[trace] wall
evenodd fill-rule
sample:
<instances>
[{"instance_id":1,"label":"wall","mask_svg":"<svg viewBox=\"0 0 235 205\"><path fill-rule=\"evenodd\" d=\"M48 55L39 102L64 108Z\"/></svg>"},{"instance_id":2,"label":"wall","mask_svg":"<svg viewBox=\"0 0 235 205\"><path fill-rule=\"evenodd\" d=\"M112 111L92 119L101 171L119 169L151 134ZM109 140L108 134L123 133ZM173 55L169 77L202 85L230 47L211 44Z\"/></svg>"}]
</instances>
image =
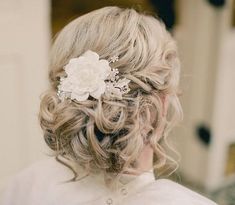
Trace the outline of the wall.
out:
<instances>
[{"instance_id":1,"label":"wall","mask_svg":"<svg viewBox=\"0 0 235 205\"><path fill-rule=\"evenodd\" d=\"M34 1L28 0L2 0L0 3L0 25L1 29L0 36L0 90L1 96L0 117L1 137L0 150L1 150L0 159L1 168L0 175L0 189L7 182L10 176L33 161L44 156L42 149L44 143L42 137L37 120L37 115L39 107L39 96L46 87L48 53L50 33L49 16L49 0Z\"/></svg>"},{"instance_id":2,"label":"wall","mask_svg":"<svg viewBox=\"0 0 235 205\"><path fill-rule=\"evenodd\" d=\"M219 174L213 174L218 171L213 169L221 165L216 160L218 156L214 150L220 142L227 139L221 139L221 132L224 138L227 132L223 132L222 129L228 121L228 117L222 117L221 113L223 113L224 107L220 105L221 101L221 91L222 82L229 80L234 86L234 82L230 81L230 75L219 66L222 59L221 55L223 42L229 32L229 22L231 11L231 1L227 1L227 5L223 9L214 8L206 0L180 0L179 12L180 21L176 31L176 37L179 44L179 48L182 60L182 79L181 86L184 93L181 99L184 111L184 120L176 131L177 141L177 145L182 156L180 171L187 180L191 181L211 190L220 184L214 177ZM212 141L210 145L206 146L197 139L196 128L201 123L205 124L211 129L212 137ZM224 86L223 92L229 93ZM229 104L230 112L233 106ZM230 116L235 115L231 111ZM217 123L223 121L223 125ZM224 101L222 105L226 106ZM220 139L218 142L218 136Z\"/></svg>"}]
</instances>

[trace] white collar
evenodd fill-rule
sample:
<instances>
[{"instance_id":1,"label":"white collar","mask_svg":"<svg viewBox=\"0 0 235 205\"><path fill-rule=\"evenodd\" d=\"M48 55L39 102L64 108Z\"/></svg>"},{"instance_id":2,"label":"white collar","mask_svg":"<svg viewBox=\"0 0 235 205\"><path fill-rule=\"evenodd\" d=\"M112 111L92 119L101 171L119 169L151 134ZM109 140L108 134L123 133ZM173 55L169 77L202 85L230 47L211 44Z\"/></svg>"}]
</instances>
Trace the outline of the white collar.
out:
<instances>
[{"instance_id":1,"label":"white collar","mask_svg":"<svg viewBox=\"0 0 235 205\"><path fill-rule=\"evenodd\" d=\"M138 175L122 174L120 180L120 181L122 185L122 189L124 188L133 191L145 186L155 181L155 179L153 169L150 170L146 172L141 173L143 174Z\"/></svg>"},{"instance_id":2,"label":"white collar","mask_svg":"<svg viewBox=\"0 0 235 205\"><path fill-rule=\"evenodd\" d=\"M133 190L133 191L145 186L155 181L155 178L153 169L148 170L150 171L146 171L140 174L141 175L127 174L121 174L117 185L119 188L120 189L126 189ZM95 178L100 183L102 184L104 182L103 179L104 179L102 174L100 174L100 173L96 175L97 174L86 175L88 174L84 172L84 169L76 164L76 172L77 170L80 176L80 179L84 177L92 178L92 182Z\"/></svg>"}]
</instances>

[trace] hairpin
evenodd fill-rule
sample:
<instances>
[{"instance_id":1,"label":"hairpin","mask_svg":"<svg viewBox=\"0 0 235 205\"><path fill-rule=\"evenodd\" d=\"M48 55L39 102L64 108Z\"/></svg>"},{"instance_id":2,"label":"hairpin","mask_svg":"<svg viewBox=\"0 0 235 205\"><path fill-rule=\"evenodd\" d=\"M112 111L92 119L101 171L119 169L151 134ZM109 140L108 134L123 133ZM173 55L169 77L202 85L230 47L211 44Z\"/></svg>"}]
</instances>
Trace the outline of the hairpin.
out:
<instances>
[{"instance_id":1,"label":"hairpin","mask_svg":"<svg viewBox=\"0 0 235 205\"><path fill-rule=\"evenodd\" d=\"M73 58L69 60L69 63L64 66L64 68L66 75L65 77L61 77L58 87L57 95L62 101L67 98L78 101L83 101L87 100L89 96L91 96L96 99L100 99L102 95L108 98L113 98L122 99L123 94L128 93L130 89L128 85L130 80L120 77L119 72L117 68L111 68L110 64L118 61L120 57L116 56L111 57L109 61L104 59L100 59L99 55L95 52L88 50L82 55L77 58Z\"/></svg>"}]
</instances>

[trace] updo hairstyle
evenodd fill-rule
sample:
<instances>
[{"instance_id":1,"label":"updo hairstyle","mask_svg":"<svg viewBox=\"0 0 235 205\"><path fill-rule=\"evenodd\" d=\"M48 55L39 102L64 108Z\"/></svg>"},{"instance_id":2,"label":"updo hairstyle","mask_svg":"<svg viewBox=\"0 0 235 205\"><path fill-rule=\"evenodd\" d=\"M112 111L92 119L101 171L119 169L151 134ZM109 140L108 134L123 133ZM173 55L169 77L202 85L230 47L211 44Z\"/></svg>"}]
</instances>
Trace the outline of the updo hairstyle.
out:
<instances>
[{"instance_id":1,"label":"updo hairstyle","mask_svg":"<svg viewBox=\"0 0 235 205\"><path fill-rule=\"evenodd\" d=\"M49 73L50 87L42 97L39 116L40 123L43 130L46 143L54 152L56 156L63 156L86 169L90 173L101 171L106 174L118 174L135 169L138 165L137 160L144 146L148 144L153 148L155 157L154 167L159 168L165 165L167 159L171 159L166 153L165 149L162 145L171 129L182 115L181 107L177 96L180 70L180 65L175 42L160 21L154 17L138 13L133 9L124 9L116 7L105 7L82 16L74 20L62 29L56 38L52 47L50 68ZM100 58L108 60L113 56L119 56L119 60L110 66L119 70L120 75L130 80L130 91L124 95L122 100L114 99L103 99L97 100L90 97L85 101L78 102L68 99L62 102L57 95L57 88L61 77L65 75L63 68L71 58L78 57L88 50L91 50L99 54ZM163 101L166 97L168 101L167 116L163 116ZM157 134L160 127L164 127L162 135Z\"/></svg>"}]
</instances>

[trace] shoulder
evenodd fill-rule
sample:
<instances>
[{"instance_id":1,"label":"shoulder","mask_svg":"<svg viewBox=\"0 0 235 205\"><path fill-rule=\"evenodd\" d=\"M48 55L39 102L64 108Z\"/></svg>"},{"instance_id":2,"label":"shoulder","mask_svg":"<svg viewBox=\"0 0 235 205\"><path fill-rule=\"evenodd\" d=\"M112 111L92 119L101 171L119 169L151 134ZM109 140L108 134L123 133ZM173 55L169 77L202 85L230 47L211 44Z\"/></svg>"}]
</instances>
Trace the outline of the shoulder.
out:
<instances>
[{"instance_id":1,"label":"shoulder","mask_svg":"<svg viewBox=\"0 0 235 205\"><path fill-rule=\"evenodd\" d=\"M27 167L23 169L19 172L13 177L13 180L24 180L27 178L31 178L31 180L40 181L46 180L55 181L61 179L61 181L67 181L73 178L73 172L69 168L65 166L61 163L57 161L55 157L50 157L34 162Z\"/></svg>"},{"instance_id":2,"label":"shoulder","mask_svg":"<svg viewBox=\"0 0 235 205\"><path fill-rule=\"evenodd\" d=\"M86 173L81 170L79 172L79 180L74 182L69 182L74 176L73 172L67 167L60 163L54 158L51 158L39 161L29 166L14 176L2 195L2 199L3 203L0 202L0 204L7 205L22 205L20 204L28 205L35 204L33 205L57 204L55 205L66 204L69 200L70 204L77 204L84 203L88 200L92 200L101 196L105 195L106 191L105 187L101 187L97 182L90 177L86 177Z\"/></svg>"},{"instance_id":3,"label":"shoulder","mask_svg":"<svg viewBox=\"0 0 235 205\"><path fill-rule=\"evenodd\" d=\"M23 182L34 182L39 181L41 182L50 180L50 181L54 179L59 178L62 176L62 173L70 173L70 176L72 176L68 169L60 164L61 163L58 163L54 157L50 157L42 160L37 161L33 163L27 167L23 169L14 176L13 175L11 182L9 183L14 182L14 183L18 182L20 183ZM53 177L53 178L51 177L52 175Z\"/></svg>"},{"instance_id":4,"label":"shoulder","mask_svg":"<svg viewBox=\"0 0 235 205\"><path fill-rule=\"evenodd\" d=\"M57 184L72 179L73 173L66 167L57 162L55 158L51 157L50 158L41 160L34 163L25 168L19 172L14 176L12 178L5 188L3 192L1 197L4 203L2 204L20 204L20 199L22 203L24 200L32 201L36 198L41 198L39 197L47 198L47 193L48 195L50 189Z\"/></svg>"},{"instance_id":5,"label":"shoulder","mask_svg":"<svg viewBox=\"0 0 235 205\"><path fill-rule=\"evenodd\" d=\"M216 203L201 195L177 183L167 179L159 179L145 187L144 190L141 195L145 198L149 200L151 202L155 202L152 204L170 205L174 204L175 205L216 205Z\"/></svg>"}]
</instances>

